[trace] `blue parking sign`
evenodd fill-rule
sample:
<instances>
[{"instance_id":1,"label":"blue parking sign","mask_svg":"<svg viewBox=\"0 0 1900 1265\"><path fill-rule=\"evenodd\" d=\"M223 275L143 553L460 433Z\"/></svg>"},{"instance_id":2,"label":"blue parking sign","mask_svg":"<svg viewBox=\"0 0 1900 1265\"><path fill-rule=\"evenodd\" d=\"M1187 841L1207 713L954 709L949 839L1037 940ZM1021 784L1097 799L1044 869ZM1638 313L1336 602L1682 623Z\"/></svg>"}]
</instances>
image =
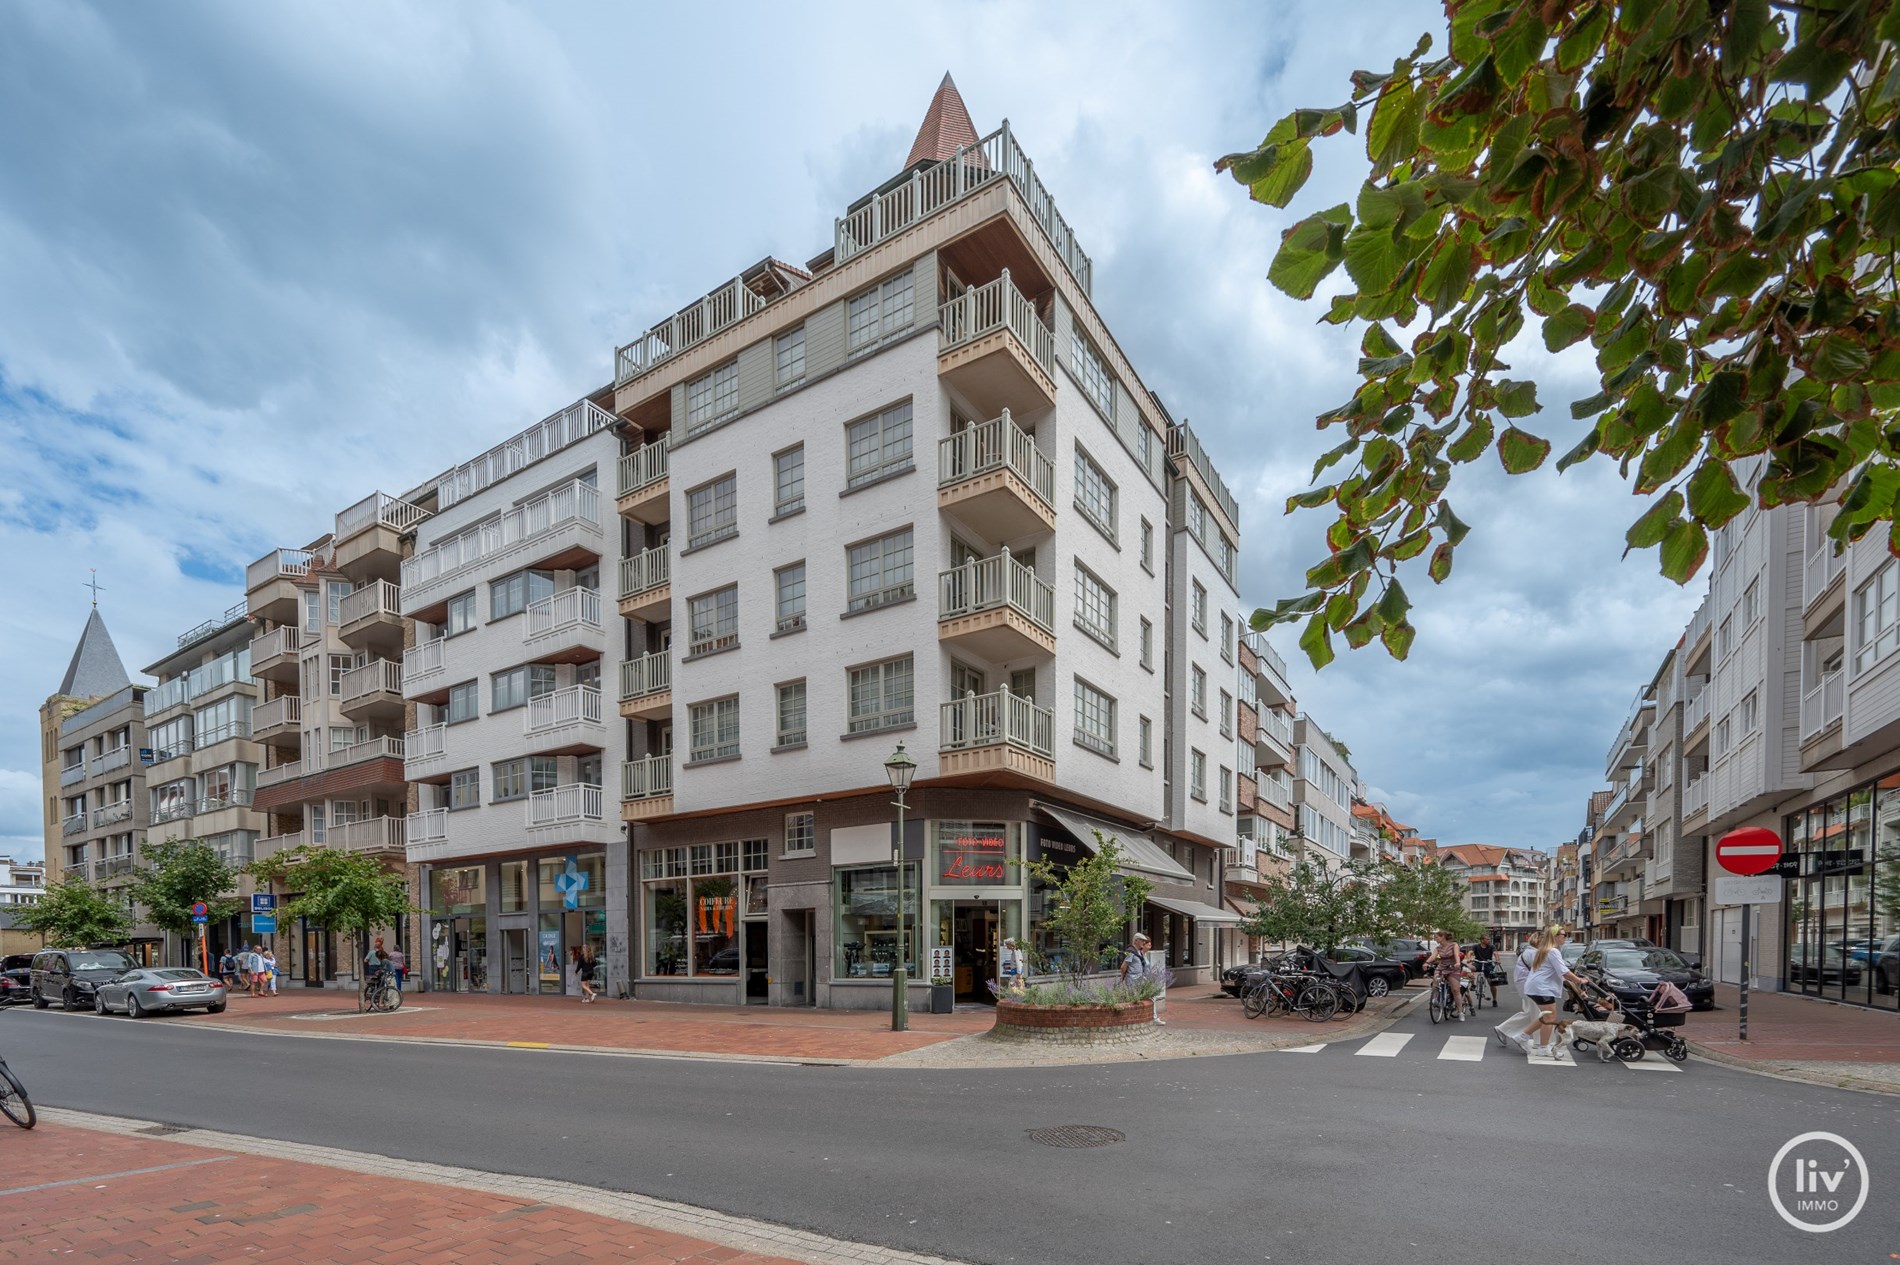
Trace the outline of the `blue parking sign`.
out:
<instances>
[{"instance_id":1,"label":"blue parking sign","mask_svg":"<svg viewBox=\"0 0 1900 1265\"><path fill-rule=\"evenodd\" d=\"M254 914L274 912L277 906L277 899L275 895L270 893L256 893L251 896L251 909Z\"/></svg>"}]
</instances>

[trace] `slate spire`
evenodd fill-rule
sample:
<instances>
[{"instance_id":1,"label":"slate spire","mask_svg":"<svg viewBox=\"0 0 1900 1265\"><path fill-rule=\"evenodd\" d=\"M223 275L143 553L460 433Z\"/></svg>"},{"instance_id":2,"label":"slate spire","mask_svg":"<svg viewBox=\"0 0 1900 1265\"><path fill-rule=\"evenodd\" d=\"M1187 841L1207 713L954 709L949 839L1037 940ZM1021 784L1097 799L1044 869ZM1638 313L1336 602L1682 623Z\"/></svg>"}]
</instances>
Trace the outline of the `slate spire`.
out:
<instances>
[{"instance_id":1,"label":"slate spire","mask_svg":"<svg viewBox=\"0 0 1900 1265\"><path fill-rule=\"evenodd\" d=\"M58 696L92 698L109 695L132 684L96 605L91 611L59 689Z\"/></svg>"}]
</instances>

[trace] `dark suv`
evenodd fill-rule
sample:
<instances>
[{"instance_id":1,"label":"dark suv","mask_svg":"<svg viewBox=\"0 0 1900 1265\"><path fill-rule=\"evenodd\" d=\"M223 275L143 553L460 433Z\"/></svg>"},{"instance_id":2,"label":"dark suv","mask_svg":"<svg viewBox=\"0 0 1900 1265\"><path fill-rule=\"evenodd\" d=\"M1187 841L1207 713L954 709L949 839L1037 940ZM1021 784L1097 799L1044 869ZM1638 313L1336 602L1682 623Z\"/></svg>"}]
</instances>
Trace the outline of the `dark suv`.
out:
<instances>
[{"instance_id":1,"label":"dark suv","mask_svg":"<svg viewBox=\"0 0 1900 1265\"><path fill-rule=\"evenodd\" d=\"M92 1009L94 1005L93 993L97 985L136 968L136 963L125 953L112 949L53 949L40 951L34 956L31 971L31 1002L36 1009L43 1009L54 1003L61 1004L66 1010Z\"/></svg>"}]
</instances>

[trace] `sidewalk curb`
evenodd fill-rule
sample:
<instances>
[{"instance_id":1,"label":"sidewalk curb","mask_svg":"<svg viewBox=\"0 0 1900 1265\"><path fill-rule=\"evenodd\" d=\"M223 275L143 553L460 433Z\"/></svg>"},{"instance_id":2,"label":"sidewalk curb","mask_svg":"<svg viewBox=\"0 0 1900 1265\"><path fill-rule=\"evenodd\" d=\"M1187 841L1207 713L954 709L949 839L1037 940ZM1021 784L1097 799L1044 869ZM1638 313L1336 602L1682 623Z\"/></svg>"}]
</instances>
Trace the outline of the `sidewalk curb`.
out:
<instances>
[{"instance_id":1,"label":"sidewalk curb","mask_svg":"<svg viewBox=\"0 0 1900 1265\"><path fill-rule=\"evenodd\" d=\"M1691 1052L1699 1058L1737 1070L1763 1077L1877 1095L1900 1096L1900 1084L1808 1070L1799 1066L1804 1060L1790 1060L1780 1064L1764 1065L1763 1061L1745 1059L1726 1052L1712 1050L1698 1042L1689 1039L1687 1043Z\"/></svg>"}]
</instances>

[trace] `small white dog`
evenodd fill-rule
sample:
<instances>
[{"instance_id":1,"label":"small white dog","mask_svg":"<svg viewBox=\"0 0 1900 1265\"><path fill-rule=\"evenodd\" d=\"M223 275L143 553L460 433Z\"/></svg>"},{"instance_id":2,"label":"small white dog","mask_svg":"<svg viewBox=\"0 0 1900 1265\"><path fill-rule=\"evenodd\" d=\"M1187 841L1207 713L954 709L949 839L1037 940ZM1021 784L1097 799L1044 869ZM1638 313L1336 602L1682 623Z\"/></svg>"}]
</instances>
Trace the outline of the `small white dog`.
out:
<instances>
[{"instance_id":1,"label":"small white dog","mask_svg":"<svg viewBox=\"0 0 1900 1265\"><path fill-rule=\"evenodd\" d=\"M1555 1024L1557 1034L1552 1048L1567 1041L1578 1040L1594 1043L1599 1060L1607 1062L1614 1060L1613 1042L1623 1038L1640 1038L1640 1031L1626 1022L1619 1011L1609 1011L1602 1020L1574 1020Z\"/></svg>"}]
</instances>

